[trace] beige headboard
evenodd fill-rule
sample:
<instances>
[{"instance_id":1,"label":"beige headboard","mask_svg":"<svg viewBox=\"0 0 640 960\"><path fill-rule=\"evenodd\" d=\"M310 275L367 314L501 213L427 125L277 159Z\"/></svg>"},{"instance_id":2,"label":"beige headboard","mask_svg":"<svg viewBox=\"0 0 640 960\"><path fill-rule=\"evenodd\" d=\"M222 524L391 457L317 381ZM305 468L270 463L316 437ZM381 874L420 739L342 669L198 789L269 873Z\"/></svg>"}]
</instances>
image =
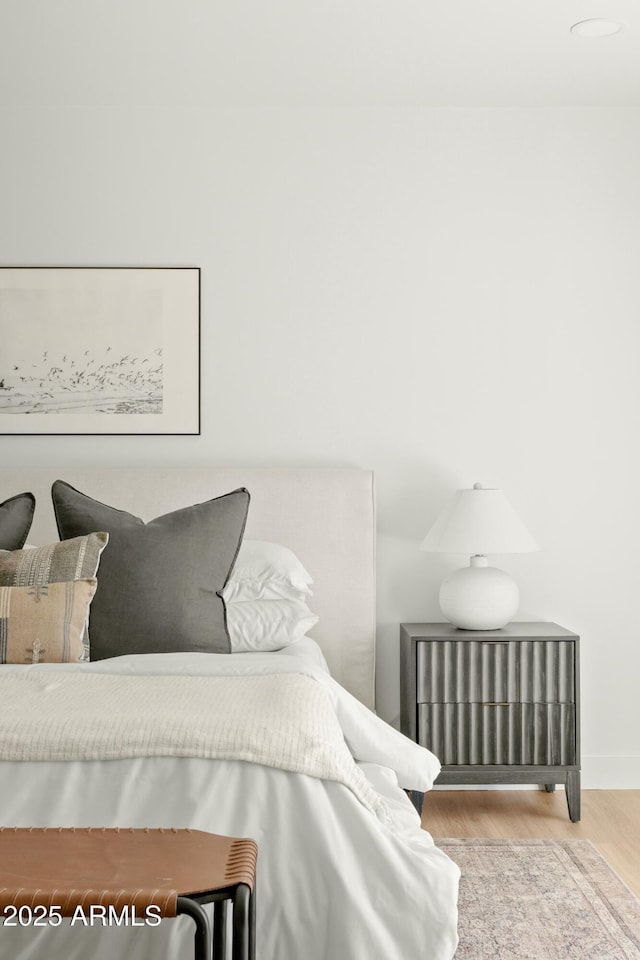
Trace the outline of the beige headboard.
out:
<instances>
[{"instance_id":1,"label":"beige headboard","mask_svg":"<svg viewBox=\"0 0 640 960\"><path fill-rule=\"evenodd\" d=\"M23 468L0 469L0 502L16 494L32 490L37 502L34 521L28 540L37 546L58 539L50 496L51 483L61 478L91 497L136 514L146 521L175 509L212 498L243 485L250 491L251 501L245 537L282 543L294 550L314 579L313 609L321 619L311 633L322 648L334 677L364 704L374 707L375 637L374 550L374 514L373 475L368 471L352 469L128 468Z\"/></svg>"}]
</instances>

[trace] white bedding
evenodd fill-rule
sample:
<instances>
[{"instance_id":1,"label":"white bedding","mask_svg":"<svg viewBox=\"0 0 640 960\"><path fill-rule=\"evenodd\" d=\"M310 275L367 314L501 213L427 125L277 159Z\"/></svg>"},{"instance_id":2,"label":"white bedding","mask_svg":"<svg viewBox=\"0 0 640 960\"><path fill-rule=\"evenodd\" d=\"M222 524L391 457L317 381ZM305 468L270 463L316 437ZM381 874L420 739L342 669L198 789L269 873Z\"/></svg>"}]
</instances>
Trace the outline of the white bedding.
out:
<instances>
[{"instance_id":1,"label":"white bedding","mask_svg":"<svg viewBox=\"0 0 640 960\"><path fill-rule=\"evenodd\" d=\"M311 676L329 693L347 743L361 770L383 800L373 814L346 785L239 760L208 760L190 757L143 757L105 761L28 762L6 761L0 764L0 807L3 826L142 826L188 827L237 836L252 836L258 841L258 957L262 960L398 960L412 955L427 960L452 960L456 945L456 899L459 870L419 827L419 820L400 787L428 790L439 769L437 760L378 719L329 677L320 651L307 639L278 654L203 655L185 654L119 658L99 663L5 667L3 671L87 671L116 674L219 675L301 673ZM0 935L0 960L80 960L89 956L105 960L120 955L136 960L189 956L192 931L188 918L164 922L159 929L59 930L3 929Z\"/></svg>"}]
</instances>

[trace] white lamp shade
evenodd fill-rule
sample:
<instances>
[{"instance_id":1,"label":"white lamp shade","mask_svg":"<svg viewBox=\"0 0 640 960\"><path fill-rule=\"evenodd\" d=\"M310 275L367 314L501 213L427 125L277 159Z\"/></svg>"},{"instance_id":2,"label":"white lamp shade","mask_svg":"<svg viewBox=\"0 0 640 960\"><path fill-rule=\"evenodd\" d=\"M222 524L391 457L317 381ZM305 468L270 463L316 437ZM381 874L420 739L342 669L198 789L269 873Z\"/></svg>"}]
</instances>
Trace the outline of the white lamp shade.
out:
<instances>
[{"instance_id":1,"label":"white lamp shade","mask_svg":"<svg viewBox=\"0 0 640 960\"><path fill-rule=\"evenodd\" d=\"M438 517L419 548L429 552L456 553L469 555L476 554L500 554L533 552L540 548L517 515L502 491L498 489L483 488L479 483L474 488L457 490Z\"/></svg>"}]
</instances>

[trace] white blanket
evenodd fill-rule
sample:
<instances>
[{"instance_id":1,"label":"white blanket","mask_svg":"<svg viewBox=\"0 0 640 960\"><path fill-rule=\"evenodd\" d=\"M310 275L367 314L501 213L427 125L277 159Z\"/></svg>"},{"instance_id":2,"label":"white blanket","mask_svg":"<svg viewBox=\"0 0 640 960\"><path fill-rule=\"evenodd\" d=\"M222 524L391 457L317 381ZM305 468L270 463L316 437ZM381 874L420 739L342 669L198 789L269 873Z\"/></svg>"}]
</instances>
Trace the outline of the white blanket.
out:
<instances>
[{"instance_id":1,"label":"white blanket","mask_svg":"<svg viewBox=\"0 0 640 960\"><path fill-rule=\"evenodd\" d=\"M21 665L2 665L2 676L21 675L52 679L67 674L130 676L203 677L258 676L297 673L316 679L328 695L350 752L356 760L381 764L391 767L397 774L399 785L406 789L429 791L440 770L440 762L431 752L413 742L379 718L336 682L328 673L316 644L308 638L277 653L245 653L224 655L192 653L123 656L107 660L88 663Z\"/></svg>"},{"instance_id":2,"label":"white blanket","mask_svg":"<svg viewBox=\"0 0 640 960\"><path fill-rule=\"evenodd\" d=\"M0 676L0 760L44 761L110 760L139 757L175 756L247 761L345 784L370 810L378 807L379 799L353 760L327 693L314 678L297 673L250 676L118 676L86 672L47 674L30 672Z\"/></svg>"}]
</instances>

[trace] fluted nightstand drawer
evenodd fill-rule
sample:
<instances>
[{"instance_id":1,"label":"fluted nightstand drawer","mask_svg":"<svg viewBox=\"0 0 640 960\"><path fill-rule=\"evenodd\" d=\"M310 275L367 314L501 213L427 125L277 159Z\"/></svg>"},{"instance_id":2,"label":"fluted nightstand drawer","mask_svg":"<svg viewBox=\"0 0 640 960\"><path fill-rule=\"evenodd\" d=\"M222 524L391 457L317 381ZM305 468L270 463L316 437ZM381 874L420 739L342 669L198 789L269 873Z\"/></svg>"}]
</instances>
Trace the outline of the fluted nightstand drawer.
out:
<instances>
[{"instance_id":1,"label":"fluted nightstand drawer","mask_svg":"<svg viewBox=\"0 0 640 960\"><path fill-rule=\"evenodd\" d=\"M418 706L418 742L427 747L438 756L443 765L571 765L576 763L575 738L576 713L574 704L557 703L424 703Z\"/></svg>"},{"instance_id":2,"label":"fluted nightstand drawer","mask_svg":"<svg viewBox=\"0 0 640 960\"><path fill-rule=\"evenodd\" d=\"M443 640L418 641L416 645L417 663L417 703L485 703L489 702L534 703L560 702L571 703L575 701L575 646L573 641L543 640L522 640L516 643L500 640L470 640L466 642Z\"/></svg>"}]
</instances>

